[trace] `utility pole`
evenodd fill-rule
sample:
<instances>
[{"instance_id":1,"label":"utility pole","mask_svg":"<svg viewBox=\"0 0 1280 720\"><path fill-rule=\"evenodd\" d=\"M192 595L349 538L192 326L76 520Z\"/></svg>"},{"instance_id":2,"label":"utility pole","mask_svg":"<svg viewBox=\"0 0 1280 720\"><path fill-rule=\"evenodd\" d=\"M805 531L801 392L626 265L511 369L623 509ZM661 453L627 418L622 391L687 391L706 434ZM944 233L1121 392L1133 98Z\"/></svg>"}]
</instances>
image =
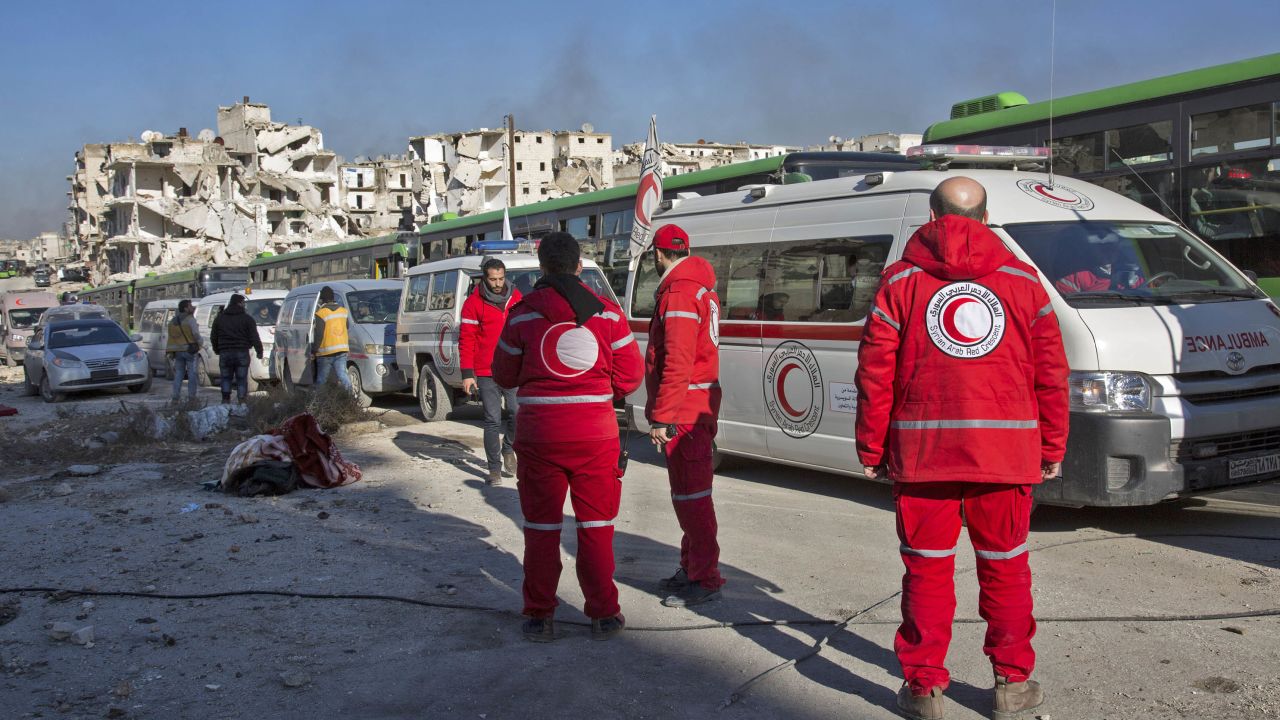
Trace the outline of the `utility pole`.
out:
<instances>
[{"instance_id":1,"label":"utility pole","mask_svg":"<svg viewBox=\"0 0 1280 720\"><path fill-rule=\"evenodd\" d=\"M514 139L515 126L513 113L506 116L507 122L507 160L509 168L508 207L514 207L516 194L515 137Z\"/></svg>"}]
</instances>

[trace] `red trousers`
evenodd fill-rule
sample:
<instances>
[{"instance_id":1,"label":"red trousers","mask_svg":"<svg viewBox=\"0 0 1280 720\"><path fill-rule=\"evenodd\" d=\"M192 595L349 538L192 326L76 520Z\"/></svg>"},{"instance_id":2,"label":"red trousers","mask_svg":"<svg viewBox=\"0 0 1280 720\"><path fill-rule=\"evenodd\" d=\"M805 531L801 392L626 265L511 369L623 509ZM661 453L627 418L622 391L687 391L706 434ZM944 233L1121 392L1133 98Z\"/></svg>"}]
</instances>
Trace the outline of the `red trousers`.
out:
<instances>
[{"instance_id":1,"label":"red trousers","mask_svg":"<svg viewBox=\"0 0 1280 720\"><path fill-rule=\"evenodd\" d=\"M716 426L712 424L677 425L678 435L664 446L667 462L673 505L679 524L683 532L680 563L690 580L710 589L720 588L725 582L718 569L719 547L717 541L717 524L712 495L713 470L712 465L713 440L716 434Z\"/></svg>"},{"instance_id":2,"label":"red trousers","mask_svg":"<svg viewBox=\"0 0 1280 720\"><path fill-rule=\"evenodd\" d=\"M615 565L613 549L614 521L619 510L621 486L617 471L619 442L615 439L598 441L547 443L517 443L515 448L518 455L518 490L524 521L525 550L524 555L523 614L536 618L553 616L557 604L556 593L561 570L560 540L565 496L570 495L577 526L577 574L585 599L585 614L592 619L611 617L619 613L618 591L613 579Z\"/></svg>"},{"instance_id":3,"label":"red trousers","mask_svg":"<svg viewBox=\"0 0 1280 720\"><path fill-rule=\"evenodd\" d=\"M984 648L997 674L1013 682L1025 681L1034 669L1035 655L1030 642L1035 634L1027 544L1032 501L1031 486L956 482L895 483L893 485L902 558L906 569L903 579L902 622L895 639L895 650L908 683L915 694L927 694L931 687L948 688L950 676L945 666L955 609L954 560L963 514L975 552L979 585L979 615L988 622Z\"/></svg>"}]
</instances>

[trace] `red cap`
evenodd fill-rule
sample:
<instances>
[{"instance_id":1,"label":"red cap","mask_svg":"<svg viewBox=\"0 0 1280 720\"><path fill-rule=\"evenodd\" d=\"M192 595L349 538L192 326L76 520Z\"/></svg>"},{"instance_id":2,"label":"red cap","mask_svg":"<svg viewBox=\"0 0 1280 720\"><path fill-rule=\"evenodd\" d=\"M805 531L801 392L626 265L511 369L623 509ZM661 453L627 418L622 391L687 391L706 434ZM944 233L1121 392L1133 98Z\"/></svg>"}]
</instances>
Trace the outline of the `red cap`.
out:
<instances>
[{"instance_id":1,"label":"red cap","mask_svg":"<svg viewBox=\"0 0 1280 720\"><path fill-rule=\"evenodd\" d=\"M690 247L690 242L688 234L678 226L671 223L658 229L654 236L654 247L663 250L688 251Z\"/></svg>"}]
</instances>

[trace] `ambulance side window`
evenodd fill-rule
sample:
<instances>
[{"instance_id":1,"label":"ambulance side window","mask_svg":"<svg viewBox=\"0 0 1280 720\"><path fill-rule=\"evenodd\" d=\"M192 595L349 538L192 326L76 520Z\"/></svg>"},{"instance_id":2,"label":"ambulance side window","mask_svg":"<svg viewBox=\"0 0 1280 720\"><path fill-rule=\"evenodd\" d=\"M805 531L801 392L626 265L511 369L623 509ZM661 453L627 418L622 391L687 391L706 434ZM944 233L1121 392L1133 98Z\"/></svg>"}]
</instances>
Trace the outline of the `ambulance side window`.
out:
<instances>
[{"instance_id":1,"label":"ambulance side window","mask_svg":"<svg viewBox=\"0 0 1280 720\"><path fill-rule=\"evenodd\" d=\"M760 287L767 245L759 243L716 247L700 253L710 261L715 269L717 280L717 292L723 308L722 320L755 320L760 299Z\"/></svg>"},{"instance_id":2,"label":"ambulance side window","mask_svg":"<svg viewBox=\"0 0 1280 720\"><path fill-rule=\"evenodd\" d=\"M435 274L430 296L429 305L429 310L447 310L455 308L459 272L455 270L449 270Z\"/></svg>"},{"instance_id":3,"label":"ambulance side window","mask_svg":"<svg viewBox=\"0 0 1280 720\"><path fill-rule=\"evenodd\" d=\"M873 299L894 237L886 235L795 241L772 244L764 272L758 314L763 320L797 322L857 322L865 319Z\"/></svg>"},{"instance_id":4,"label":"ambulance side window","mask_svg":"<svg viewBox=\"0 0 1280 720\"><path fill-rule=\"evenodd\" d=\"M408 284L407 295L404 308L405 313L421 312L427 310L431 274L419 274L411 277Z\"/></svg>"}]
</instances>

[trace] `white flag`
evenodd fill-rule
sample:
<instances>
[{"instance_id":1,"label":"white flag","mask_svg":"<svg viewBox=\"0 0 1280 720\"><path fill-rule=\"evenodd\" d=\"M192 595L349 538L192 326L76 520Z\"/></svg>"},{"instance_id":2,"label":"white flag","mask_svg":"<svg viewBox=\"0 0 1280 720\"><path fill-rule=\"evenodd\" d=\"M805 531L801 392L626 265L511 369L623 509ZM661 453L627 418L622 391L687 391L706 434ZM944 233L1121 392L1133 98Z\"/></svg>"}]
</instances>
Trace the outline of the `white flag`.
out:
<instances>
[{"instance_id":1,"label":"white flag","mask_svg":"<svg viewBox=\"0 0 1280 720\"><path fill-rule=\"evenodd\" d=\"M510 225L509 212L507 208L504 208L503 224L502 231L502 240L507 241L514 240Z\"/></svg>"},{"instance_id":2,"label":"white flag","mask_svg":"<svg viewBox=\"0 0 1280 720\"><path fill-rule=\"evenodd\" d=\"M641 171L635 203L635 215L631 239L631 254L633 258L639 256L646 247L652 226L653 213L657 210L663 198L660 147L657 139L656 114L651 119L648 137L642 159Z\"/></svg>"}]
</instances>

